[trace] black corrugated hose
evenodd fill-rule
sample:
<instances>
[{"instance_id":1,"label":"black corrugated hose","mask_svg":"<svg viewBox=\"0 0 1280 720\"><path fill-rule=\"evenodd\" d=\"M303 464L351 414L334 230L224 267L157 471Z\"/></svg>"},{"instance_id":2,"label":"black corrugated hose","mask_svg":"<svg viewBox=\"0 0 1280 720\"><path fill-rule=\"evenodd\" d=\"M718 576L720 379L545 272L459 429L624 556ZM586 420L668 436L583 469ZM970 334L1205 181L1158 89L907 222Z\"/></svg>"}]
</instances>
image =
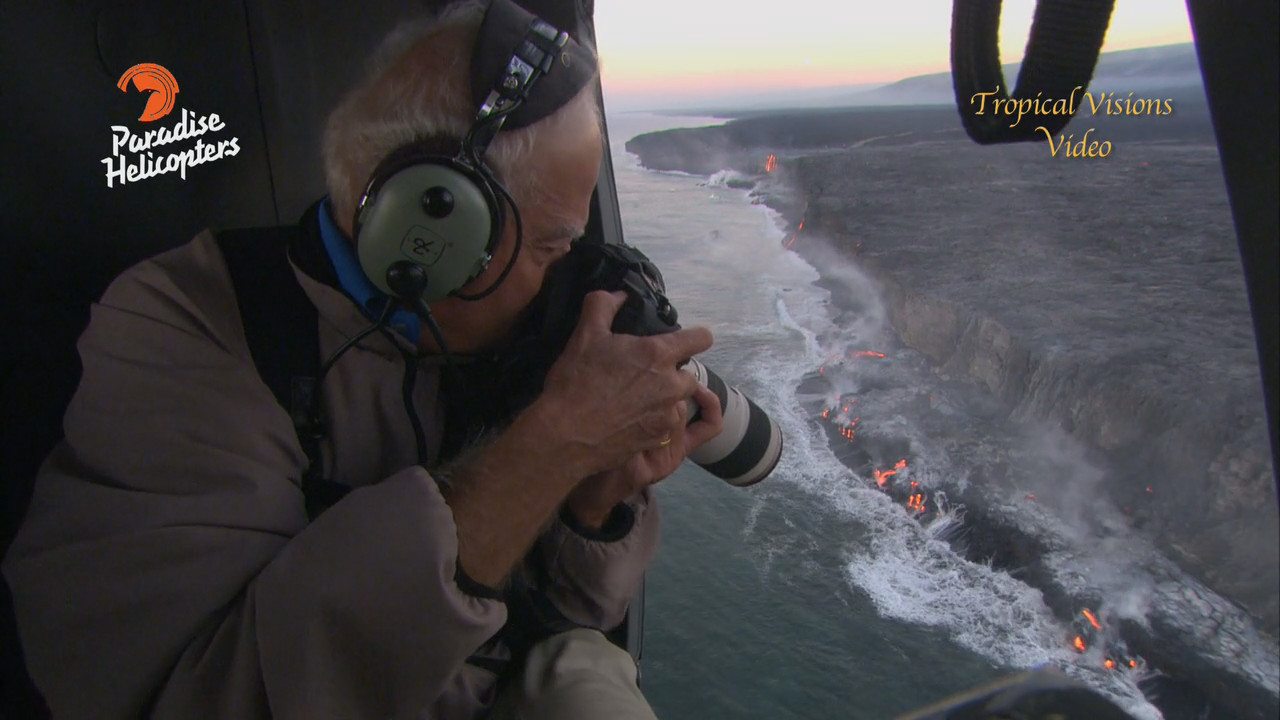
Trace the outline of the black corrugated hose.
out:
<instances>
[{"instance_id":1,"label":"black corrugated hose","mask_svg":"<svg viewBox=\"0 0 1280 720\"><path fill-rule=\"evenodd\" d=\"M1042 140L1045 135L1036 128L1043 126L1051 134L1057 134L1072 117L1067 114L1037 114L1037 123L1010 123L1008 115L994 113L991 100L1031 100L1052 101L1069 97L1076 87L1087 88L1100 53L1114 5L1114 0L1039 0L1014 93L1009 96L999 57L998 38L1001 0L954 0L951 35L951 62L956 104L966 131L975 142L987 144ZM980 115L978 103L972 101L977 93L991 93Z\"/></svg>"}]
</instances>

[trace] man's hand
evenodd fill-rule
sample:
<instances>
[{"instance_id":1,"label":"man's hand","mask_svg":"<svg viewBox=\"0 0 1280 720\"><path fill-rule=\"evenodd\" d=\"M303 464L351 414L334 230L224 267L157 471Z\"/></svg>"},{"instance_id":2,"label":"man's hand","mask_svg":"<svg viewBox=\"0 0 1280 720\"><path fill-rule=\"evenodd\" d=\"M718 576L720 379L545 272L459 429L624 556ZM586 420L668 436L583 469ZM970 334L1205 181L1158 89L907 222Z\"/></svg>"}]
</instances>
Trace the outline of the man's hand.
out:
<instances>
[{"instance_id":1,"label":"man's hand","mask_svg":"<svg viewBox=\"0 0 1280 720\"><path fill-rule=\"evenodd\" d=\"M677 367L680 362L711 347L712 335L706 328L690 328L647 338L613 333L610 326L626 295L599 291L586 295L577 328L547 376L542 393L496 440L457 466L447 498L456 523L460 564L472 579L495 588L535 540L538 533L582 480L611 470L622 473L592 482L604 486L584 490L577 502L589 524L603 506L605 519L616 503L632 494L635 488L669 475L689 451L719 432L722 422L718 399ZM713 414L685 428L684 400L694 397L705 412Z\"/></svg>"},{"instance_id":2,"label":"man's hand","mask_svg":"<svg viewBox=\"0 0 1280 720\"><path fill-rule=\"evenodd\" d=\"M637 454L655 448L684 427L683 403L700 388L695 379L677 368L682 361L708 349L713 344L710 331L699 326L661 335L642 337L612 333L611 325L626 295L599 291L587 294L577 328L556 363L549 370L538 404L555 409L556 427L547 429L555 440L564 444L565 462L582 471L580 478L621 467Z\"/></svg>"},{"instance_id":3,"label":"man's hand","mask_svg":"<svg viewBox=\"0 0 1280 720\"><path fill-rule=\"evenodd\" d=\"M607 520L612 510L616 505L647 487L667 478L692 451L720 433L723 427L723 415L717 396L707 388L699 386L693 394L693 399L701 409L696 421L687 425L687 406L682 401L677 408L679 423L671 431L666 442L660 441L656 447L636 453L622 467L596 474L587 478L572 491L565 504L581 526L593 530L599 530Z\"/></svg>"}]
</instances>

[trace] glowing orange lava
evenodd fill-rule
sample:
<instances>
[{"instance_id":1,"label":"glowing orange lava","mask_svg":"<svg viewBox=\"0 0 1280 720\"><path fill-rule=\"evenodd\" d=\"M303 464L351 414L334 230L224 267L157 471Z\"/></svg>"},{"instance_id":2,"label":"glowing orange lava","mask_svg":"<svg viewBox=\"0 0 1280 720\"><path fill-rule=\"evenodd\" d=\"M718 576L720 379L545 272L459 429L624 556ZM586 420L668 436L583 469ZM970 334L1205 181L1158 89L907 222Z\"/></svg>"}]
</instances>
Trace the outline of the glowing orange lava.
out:
<instances>
[{"instance_id":1,"label":"glowing orange lava","mask_svg":"<svg viewBox=\"0 0 1280 720\"><path fill-rule=\"evenodd\" d=\"M853 358L865 357L878 358L886 358L885 354L873 351L864 350L862 351L855 351L851 353L850 357Z\"/></svg>"},{"instance_id":2,"label":"glowing orange lava","mask_svg":"<svg viewBox=\"0 0 1280 720\"><path fill-rule=\"evenodd\" d=\"M784 243L784 249L790 249L798 237L799 232L803 230L805 222L802 218L795 232L794 231Z\"/></svg>"},{"instance_id":3,"label":"glowing orange lava","mask_svg":"<svg viewBox=\"0 0 1280 720\"><path fill-rule=\"evenodd\" d=\"M1074 646L1076 650L1082 653L1086 651L1086 647L1083 638L1080 636L1076 636L1073 642L1073 646Z\"/></svg>"},{"instance_id":4,"label":"glowing orange lava","mask_svg":"<svg viewBox=\"0 0 1280 720\"><path fill-rule=\"evenodd\" d=\"M1104 664L1107 669L1114 669L1116 664L1112 659L1108 658L1104 661Z\"/></svg>"},{"instance_id":5,"label":"glowing orange lava","mask_svg":"<svg viewBox=\"0 0 1280 720\"><path fill-rule=\"evenodd\" d=\"M917 493L910 496L908 500L907 508L914 513L918 514L926 512L925 503L925 495L922 493Z\"/></svg>"},{"instance_id":6,"label":"glowing orange lava","mask_svg":"<svg viewBox=\"0 0 1280 720\"><path fill-rule=\"evenodd\" d=\"M769 173L773 172L777 167L778 162L777 161L776 155L771 153L768 157L765 164L765 171Z\"/></svg>"},{"instance_id":7,"label":"glowing orange lava","mask_svg":"<svg viewBox=\"0 0 1280 720\"><path fill-rule=\"evenodd\" d=\"M1097 630L1102 630L1101 626L1093 613L1089 609L1085 608L1082 609L1082 613L1088 620L1093 627Z\"/></svg>"},{"instance_id":8,"label":"glowing orange lava","mask_svg":"<svg viewBox=\"0 0 1280 720\"><path fill-rule=\"evenodd\" d=\"M897 462L892 470L873 470L874 478L878 486L883 487L889 478L897 474L897 472L908 467L905 459Z\"/></svg>"}]
</instances>

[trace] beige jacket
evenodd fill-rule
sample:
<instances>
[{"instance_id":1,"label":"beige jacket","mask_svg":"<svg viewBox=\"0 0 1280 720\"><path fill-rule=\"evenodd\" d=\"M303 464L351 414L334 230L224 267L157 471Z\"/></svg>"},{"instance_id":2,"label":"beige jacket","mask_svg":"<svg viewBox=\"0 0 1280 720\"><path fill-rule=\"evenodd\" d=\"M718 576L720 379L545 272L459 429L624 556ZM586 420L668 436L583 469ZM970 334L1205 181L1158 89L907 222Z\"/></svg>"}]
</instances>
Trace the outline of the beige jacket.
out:
<instances>
[{"instance_id":1,"label":"beige jacket","mask_svg":"<svg viewBox=\"0 0 1280 720\"><path fill-rule=\"evenodd\" d=\"M26 521L4 561L30 671L58 718L354 718L471 718L482 714L493 693L494 674L465 661L483 645L490 656L503 656L502 641L489 642L508 618L503 601L468 594L455 583L456 535L452 514L426 469L416 465L415 440L401 399L402 355L377 333L343 356L325 378L323 390L331 429L322 449L330 478L358 488L308 525L298 481L307 463L289 417L259 377L248 351L232 286L212 234L206 231L187 244L125 271L106 291L79 343L84 375L64 419L66 437L41 470ZM550 567L547 597L563 615L578 624L604 629L619 624L657 545L657 510L647 494L632 502L636 522L624 538L609 543L586 539L556 520L534 547ZM322 358L370 322L344 294L294 269L319 313ZM414 396L434 462L440 434L436 368L424 361Z\"/></svg>"}]
</instances>

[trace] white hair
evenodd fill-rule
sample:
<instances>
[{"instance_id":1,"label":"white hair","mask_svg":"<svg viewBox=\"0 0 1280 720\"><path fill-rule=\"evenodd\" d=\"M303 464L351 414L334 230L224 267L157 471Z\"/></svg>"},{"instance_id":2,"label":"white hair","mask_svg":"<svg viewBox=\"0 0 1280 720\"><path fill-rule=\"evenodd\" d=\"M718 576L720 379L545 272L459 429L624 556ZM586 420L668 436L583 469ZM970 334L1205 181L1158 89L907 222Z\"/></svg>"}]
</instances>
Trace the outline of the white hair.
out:
<instances>
[{"instance_id":1,"label":"white hair","mask_svg":"<svg viewBox=\"0 0 1280 720\"><path fill-rule=\"evenodd\" d=\"M323 160L329 194L336 219L344 224L352 219L361 194L377 164L399 147L427 137L457 138L460 143L478 112L471 91L471 54L487 2L467 0L447 7L438 15L402 24L385 39L373 57L364 80L347 93L328 118L323 137ZM577 96L550 116L521 129L499 132L482 159L519 204L540 202L546 184L540 181L538 164L530 161L536 146L554 146L592 134L600 138L600 118L593 79Z\"/></svg>"}]
</instances>

